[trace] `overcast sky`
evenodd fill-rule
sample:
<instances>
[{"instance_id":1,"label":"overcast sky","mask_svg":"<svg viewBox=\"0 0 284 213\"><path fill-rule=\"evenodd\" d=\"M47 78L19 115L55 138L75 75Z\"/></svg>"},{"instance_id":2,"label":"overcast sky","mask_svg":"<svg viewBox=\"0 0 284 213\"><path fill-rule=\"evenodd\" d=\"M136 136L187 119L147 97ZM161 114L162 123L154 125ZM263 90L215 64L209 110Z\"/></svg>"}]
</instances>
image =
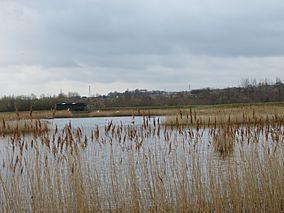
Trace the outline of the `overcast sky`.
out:
<instances>
[{"instance_id":1,"label":"overcast sky","mask_svg":"<svg viewBox=\"0 0 284 213\"><path fill-rule=\"evenodd\" d=\"M248 78L260 81L266 78L273 80L277 77L284 81L284 0L138 0L0 0L0 96L9 95L21 95L40 94L52 95L67 91L78 92L82 95L88 95L90 85L92 94L98 93L105 94L111 91L122 91L140 88L173 91L188 90L188 84L193 89L208 87L217 88L232 86L238 86L243 79Z\"/></svg>"}]
</instances>

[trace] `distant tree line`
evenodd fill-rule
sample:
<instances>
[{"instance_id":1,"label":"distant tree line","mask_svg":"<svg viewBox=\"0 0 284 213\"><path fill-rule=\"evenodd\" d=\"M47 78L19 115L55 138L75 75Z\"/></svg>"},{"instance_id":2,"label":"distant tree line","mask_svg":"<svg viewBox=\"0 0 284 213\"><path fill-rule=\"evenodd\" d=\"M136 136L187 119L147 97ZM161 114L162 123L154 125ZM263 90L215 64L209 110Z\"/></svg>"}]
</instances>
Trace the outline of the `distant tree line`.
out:
<instances>
[{"instance_id":1,"label":"distant tree line","mask_svg":"<svg viewBox=\"0 0 284 213\"><path fill-rule=\"evenodd\" d=\"M81 99L81 98L76 92L76 96L70 96L70 94L66 95L61 93L57 96L47 96L41 95L39 98L32 94L31 96L23 96L25 95L19 96L5 96L0 99L0 111L3 112L23 111L36 110L50 110L54 109L56 104L58 103L65 102L75 102Z\"/></svg>"},{"instance_id":2,"label":"distant tree line","mask_svg":"<svg viewBox=\"0 0 284 213\"><path fill-rule=\"evenodd\" d=\"M242 81L241 86L222 89L213 89L209 88L187 91L174 92L141 90L137 89L132 91L118 92L112 92L107 95L92 97L82 97L77 93L60 94L56 96L44 96L36 97L35 95L27 96L8 96L2 97L0 100L0 111L4 112L38 110L49 110L54 109L57 103L68 102L82 102L87 103L89 110L119 107L126 107L171 106L194 105L230 104L235 103L247 103L284 101L284 85L279 78L275 82L267 81L257 83L255 80L251 81L247 79Z\"/></svg>"},{"instance_id":3,"label":"distant tree line","mask_svg":"<svg viewBox=\"0 0 284 213\"><path fill-rule=\"evenodd\" d=\"M262 82L257 83L255 80L251 81L244 79L240 87L233 87L222 89L217 89L205 88L196 90L175 92L157 91L138 90L130 91L126 91L122 93L114 92L110 93L106 96L100 96L91 100L93 106L97 108L112 107L128 107L151 106L171 106L194 105L204 105L221 104L244 103L269 102L284 101L284 85L280 79L276 79L276 82L272 82L267 80Z\"/></svg>"}]
</instances>

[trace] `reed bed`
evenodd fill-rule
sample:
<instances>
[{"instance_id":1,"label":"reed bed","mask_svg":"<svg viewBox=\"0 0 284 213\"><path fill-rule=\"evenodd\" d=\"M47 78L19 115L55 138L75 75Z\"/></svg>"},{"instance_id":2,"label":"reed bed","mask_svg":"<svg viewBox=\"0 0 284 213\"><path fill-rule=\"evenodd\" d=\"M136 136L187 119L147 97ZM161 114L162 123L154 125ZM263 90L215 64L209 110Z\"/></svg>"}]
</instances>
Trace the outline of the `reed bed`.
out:
<instances>
[{"instance_id":1,"label":"reed bed","mask_svg":"<svg viewBox=\"0 0 284 213\"><path fill-rule=\"evenodd\" d=\"M129 124L117 123L110 121L104 126L95 125L90 129L73 127L72 122L67 123L64 128L60 129L56 126L47 134L43 132L30 137L24 133L19 137L3 138L1 143L5 145L1 154L2 167L0 171L0 212L7 212L186 212L284 212L284 146L283 142L284 134L284 123L280 116L272 115L271 119L259 119L264 115L259 115L252 111L244 114L254 114L255 118L249 122L233 123L231 117L219 125L197 122L192 125L184 125L179 118L184 115L179 114L175 124L162 125L161 119L143 116L141 124L133 122Z\"/></svg>"},{"instance_id":2,"label":"reed bed","mask_svg":"<svg viewBox=\"0 0 284 213\"><path fill-rule=\"evenodd\" d=\"M39 119L44 119L63 118L69 118L73 117L73 113L71 111L63 110L59 111L55 110L52 110L48 111L36 111L12 112L1 112L0 115L0 120L11 121L20 120Z\"/></svg>"},{"instance_id":3,"label":"reed bed","mask_svg":"<svg viewBox=\"0 0 284 213\"><path fill-rule=\"evenodd\" d=\"M49 128L48 122L47 121L35 120L28 120L12 121L8 121L2 120L2 122L0 125L0 136L4 137L13 135L14 138L20 138L26 134L35 135L37 135L48 134Z\"/></svg>"},{"instance_id":4,"label":"reed bed","mask_svg":"<svg viewBox=\"0 0 284 213\"><path fill-rule=\"evenodd\" d=\"M25 136L26 134L35 136L40 135L48 134L49 128L49 123L45 120L40 120L33 116L33 112L31 110L29 113L25 112L26 113L18 113L20 112L12 113L3 113L1 114L0 127L0 136L4 138L7 136L13 136L13 138L20 138Z\"/></svg>"},{"instance_id":5,"label":"reed bed","mask_svg":"<svg viewBox=\"0 0 284 213\"><path fill-rule=\"evenodd\" d=\"M241 106L225 108L217 108L197 109L193 108L185 109L181 109L174 115L168 116L163 120L163 124L168 125L174 125L178 124L184 126L190 126L207 125L208 127L224 125L231 124L244 125L242 124L248 125L261 123L278 122L283 122L284 118L284 106L280 105L253 105L249 106Z\"/></svg>"}]
</instances>

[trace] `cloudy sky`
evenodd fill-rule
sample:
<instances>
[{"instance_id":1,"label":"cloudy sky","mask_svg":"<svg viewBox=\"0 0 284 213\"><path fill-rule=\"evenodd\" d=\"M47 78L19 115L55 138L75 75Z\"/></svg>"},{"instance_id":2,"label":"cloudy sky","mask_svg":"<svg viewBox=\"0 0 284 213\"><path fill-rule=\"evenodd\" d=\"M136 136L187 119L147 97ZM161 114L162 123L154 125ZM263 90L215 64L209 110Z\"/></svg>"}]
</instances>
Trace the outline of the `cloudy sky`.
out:
<instances>
[{"instance_id":1,"label":"cloudy sky","mask_svg":"<svg viewBox=\"0 0 284 213\"><path fill-rule=\"evenodd\" d=\"M171 91L187 90L189 83L192 89L208 87L214 88L219 87L238 86L243 79L248 78L260 81L266 78L273 80L277 77L284 81L284 0L120 0L0 0L0 96L9 95L19 95L42 94L51 95L69 91L78 92L82 95L89 95L89 85L93 94L97 93L106 94L111 91L124 91L138 88L155 89Z\"/></svg>"}]
</instances>

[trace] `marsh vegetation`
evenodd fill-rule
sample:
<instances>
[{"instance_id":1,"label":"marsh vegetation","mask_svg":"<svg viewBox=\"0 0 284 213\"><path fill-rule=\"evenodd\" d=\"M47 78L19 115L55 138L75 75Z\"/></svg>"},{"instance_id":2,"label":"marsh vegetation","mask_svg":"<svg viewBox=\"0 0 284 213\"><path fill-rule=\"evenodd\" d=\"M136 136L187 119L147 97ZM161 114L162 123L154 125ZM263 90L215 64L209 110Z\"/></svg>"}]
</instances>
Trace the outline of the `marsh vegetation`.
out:
<instances>
[{"instance_id":1,"label":"marsh vegetation","mask_svg":"<svg viewBox=\"0 0 284 213\"><path fill-rule=\"evenodd\" d=\"M174 117L153 117L147 113L140 117L98 119L94 118L49 120L44 124L30 118L28 125L35 127L17 134L13 133L1 134L0 155L1 164L0 175L0 212L7 212L197 212L284 212L284 142L284 125L283 110L280 106L270 107L260 106L234 109L205 109L197 112L193 109L179 110ZM13 121L15 126L24 121L20 119ZM7 126L7 121L3 120L2 129Z\"/></svg>"}]
</instances>

